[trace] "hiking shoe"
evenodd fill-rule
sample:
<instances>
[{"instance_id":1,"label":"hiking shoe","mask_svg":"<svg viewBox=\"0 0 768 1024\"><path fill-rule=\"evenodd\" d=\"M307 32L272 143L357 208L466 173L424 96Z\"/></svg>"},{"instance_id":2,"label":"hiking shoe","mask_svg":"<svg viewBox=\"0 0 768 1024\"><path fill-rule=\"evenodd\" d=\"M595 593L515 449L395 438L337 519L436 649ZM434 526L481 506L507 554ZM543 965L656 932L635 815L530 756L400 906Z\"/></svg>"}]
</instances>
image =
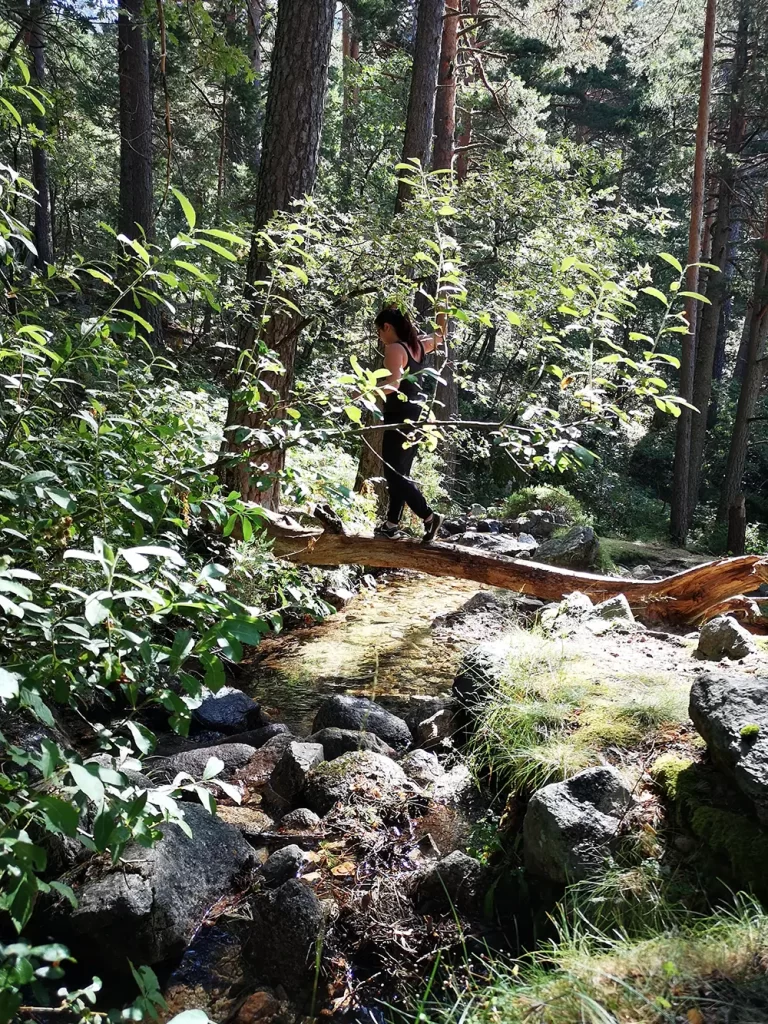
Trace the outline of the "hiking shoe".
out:
<instances>
[{"instance_id":1,"label":"hiking shoe","mask_svg":"<svg viewBox=\"0 0 768 1024\"><path fill-rule=\"evenodd\" d=\"M385 522L376 526L374 530L374 536L397 540L402 539L409 539L409 535L398 527L390 527Z\"/></svg>"},{"instance_id":2,"label":"hiking shoe","mask_svg":"<svg viewBox=\"0 0 768 1024\"><path fill-rule=\"evenodd\" d=\"M424 521L424 532L423 543L430 543L435 537L445 518L440 514L434 511L429 521Z\"/></svg>"}]
</instances>

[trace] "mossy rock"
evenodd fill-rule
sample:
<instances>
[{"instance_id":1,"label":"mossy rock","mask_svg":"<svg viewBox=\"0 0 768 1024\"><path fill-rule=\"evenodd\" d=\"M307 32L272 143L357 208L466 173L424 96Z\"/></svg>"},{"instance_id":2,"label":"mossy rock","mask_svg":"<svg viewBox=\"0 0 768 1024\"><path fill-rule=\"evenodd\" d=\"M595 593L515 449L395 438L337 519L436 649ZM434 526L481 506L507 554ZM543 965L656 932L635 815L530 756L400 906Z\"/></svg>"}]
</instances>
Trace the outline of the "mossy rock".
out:
<instances>
[{"instance_id":1,"label":"mossy rock","mask_svg":"<svg viewBox=\"0 0 768 1024\"><path fill-rule=\"evenodd\" d=\"M750 890L761 899L768 899L768 877L765 872L768 861L768 833L755 819L742 797L723 776L712 767L672 754L665 754L658 758L650 770L650 774L674 809L679 824L690 830L699 841L704 855L701 868L715 880L739 890Z\"/></svg>"}]
</instances>

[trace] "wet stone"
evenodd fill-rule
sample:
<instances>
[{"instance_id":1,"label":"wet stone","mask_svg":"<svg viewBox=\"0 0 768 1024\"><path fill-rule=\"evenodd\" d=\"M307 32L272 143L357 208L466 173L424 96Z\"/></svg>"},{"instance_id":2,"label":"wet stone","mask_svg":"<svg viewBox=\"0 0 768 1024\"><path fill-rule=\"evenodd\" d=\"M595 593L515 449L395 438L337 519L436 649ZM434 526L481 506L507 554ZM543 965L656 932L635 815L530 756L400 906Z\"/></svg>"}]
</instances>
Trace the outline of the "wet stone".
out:
<instances>
[{"instance_id":1,"label":"wet stone","mask_svg":"<svg viewBox=\"0 0 768 1024\"><path fill-rule=\"evenodd\" d=\"M308 737L307 742L321 745L325 755L325 759L329 761L351 751L360 750L367 750L376 752L390 757L395 755L395 751L378 736L371 732L331 727L326 727Z\"/></svg>"},{"instance_id":2,"label":"wet stone","mask_svg":"<svg viewBox=\"0 0 768 1024\"><path fill-rule=\"evenodd\" d=\"M313 728L313 734L330 727L361 732L369 732L374 734L396 750L405 750L411 745L411 736L408 727L404 721L374 702L365 698L342 695L334 695L324 702L316 715Z\"/></svg>"},{"instance_id":3,"label":"wet stone","mask_svg":"<svg viewBox=\"0 0 768 1024\"><path fill-rule=\"evenodd\" d=\"M262 727L266 724L259 705L242 691L233 687L223 687L215 693L208 692L198 707L193 710L192 717L196 727L202 730L210 729L229 734L233 734Z\"/></svg>"}]
</instances>

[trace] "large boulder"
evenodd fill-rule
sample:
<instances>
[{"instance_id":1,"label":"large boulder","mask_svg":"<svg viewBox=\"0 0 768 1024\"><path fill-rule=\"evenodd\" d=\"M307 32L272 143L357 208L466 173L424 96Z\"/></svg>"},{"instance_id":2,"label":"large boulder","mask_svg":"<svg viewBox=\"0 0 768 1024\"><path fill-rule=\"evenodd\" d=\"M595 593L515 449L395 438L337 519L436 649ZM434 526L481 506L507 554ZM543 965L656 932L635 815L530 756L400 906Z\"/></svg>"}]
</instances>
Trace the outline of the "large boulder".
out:
<instances>
[{"instance_id":1,"label":"large boulder","mask_svg":"<svg viewBox=\"0 0 768 1024\"><path fill-rule=\"evenodd\" d=\"M757 653L757 647L751 634L733 616L721 615L710 620L702 626L700 631L697 652L706 659L719 660L725 657L735 660L743 658L751 654Z\"/></svg>"},{"instance_id":2,"label":"large boulder","mask_svg":"<svg viewBox=\"0 0 768 1024\"><path fill-rule=\"evenodd\" d=\"M260 728L268 724L265 720L258 703L235 687L224 687L214 693L209 692L204 696L202 701L193 711L193 721L199 730L212 730L231 735L249 730Z\"/></svg>"},{"instance_id":3,"label":"large boulder","mask_svg":"<svg viewBox=\"0 0 768 1024\"><path fill-rule=\"evenodd\" d=\"M315 977L318 948L325 926L325 916L322 905L312 889L297 879L290 879L278 888L262 890L254 895L250 902L252 918L250 949L253 961L253 969L259 978L276 985L282 985L291 994L291 998L299 1000L310 991Z\"/></svg>"},{"instance_id":4,"label":"large boulder","mask_svg":"<svg viewBox=\"0 0 768 1024\"><path fill-rule=\"evenodd\" d=\"M396 752L377 735L371 732L328 727L312 734L307 740L308 743L321 744L326 760L333 760L345 753L357 750L368 750L392 757Z\"/></svg>"},{"instance_id":5,"label":"large boulder","mask_svg":"<svg viewBox=\"0 0 768 1024\"><path fill-rule=\"evenodd\" d=\"M414 792L415 788L398 764L385 756L369 751L349 752L332 761L319 764L309 775L304 793L304 802L309 809L320 815L326 815L337 803L346 804L353 802L376 803L405 799Z\"/></svg>"},{"instance_id":6,"label":"large boulder","mask_svg":"<svg viewBox=\"0 0 768 1024\"><path fill-rule=\"evenodd\" d=\"M529 803L523 825L525 863L529 871L554 883L564 884L586 878L598 872L611 853L617 840L621 821L632 805L632 794L619 772L610 766L601 766L583 771L563 782L551 784L536 792Z\"/></svg>"},{"instance_id":7,"label":"large boulder","mask_svg":"<svg viewBox=\"0 0 768 1024\"><path fill-rule=\"evenodd\" d=\"M269 740L279 735L290 735L290 729L285 724L281 723L273 722L259 728L254 729L222 738L220 742L224 744L235 743L242 743L258 749L265 745Z\"/></svg>"},{"instance_id":8,"label":"large boulder","mask_svg":"<svg viewBox=\"0 0 768 1024\"><path fill-rule=\"evenodd\" d=\"M308 775L313 768L324 760L323 746L319 743L305 742L291 742L286 748L270 777L270 787L277 795L292 805L303 792Z\"/></svg>"},{"instance_id":9,"label":"large boulder","mask_svg":"<svg viewBox=\"0 0 768 1024\"><path fill-rule=\"evenodd\" d=\"M202 806L185 805L185 820L193 832L190 839L177 824L162 825L163 838L149 849L132 842L127 846L118 866L102 875L85 882L77 891L78 905L70 917L72 928L93 957L110 966L125 965L126 960L151 965L180 954L191 938L211 904L228 892L254 863L252 849L236 828L210 815Z\"/></svg>"},{"instance_id":10,"label":"large boulder","mask_svg":"<svg viewBox=\"0 0 768 1024\"><path fill-rule=\"evenodd\" d=\"M596 563L599 555L599 542L594 530L590 527L577 525L573 527L560 537L554 537L543 542L537 549L535 555L536 561L567 568L588 569Z\"/></svg>"},{"instance_id":11,"label":"large boulder","mask_svg":"<svg viewBox=\"0 0 768 1024\"><path fill-rule=\"evenodd\" d=\"M519 557L525 555L529 555L537 549L537 544L534 538L527 534L523 533L515 537L508 534L494 533L467 532L459 536L455 536L450 539L459 546L474 548L494 554L510 557Z\"/></svg>"},{"instance_id":12,"label":"large boulder","mask_svg":"<svg viewBox=\"0 0 768 1024\"><path fill-rule=\"evenodd\" d=\"M768 824L768 678L735 678L707 673L700 675L694 683L691 691L689 712L695 726L706 742L713 762L730 776L742 792L753 802L762 821Z\"/></svg>"},{"instance_id":13,"label":"large boulder","mask_svg":"<svg viewBox=\"0 0 768 1024\"><path fill-rule=\"evenodd\" d=\"M634 623L635 619L627 598L624 594L619 594L594 606L594 615L599 618L609 621L616 621L630 623Z\"/></svg>"},{"instance_id":14,"label":"large boulder","mask_svg":"<svg viewBox=\"0 0 768 1024\"><path fill-rule=\"evenodd\" d=\"M395 750L405 750L411 745L411 736L407 725L403 720L369 699L342 695L334 695L326 700L321 706L314 720L313 734L330 727L356 731L373 733Z\"/></svg>"},{"instance_id":15,"label":"large boulder","mask_svg":"<svg viewBox=\"0 0 768 1024\"><path fill-rule=\"evenodd\" d=\"M249 762L256 752L256 748L241 743L231 743L183 751L171 757L149 759L144 763L150 771L153 779L170 782L180 773L186 773L196 781L201 781L211 759L222 763L224 767L217 773L217 777L227 779Z\"/></svg>"}]
</instances>

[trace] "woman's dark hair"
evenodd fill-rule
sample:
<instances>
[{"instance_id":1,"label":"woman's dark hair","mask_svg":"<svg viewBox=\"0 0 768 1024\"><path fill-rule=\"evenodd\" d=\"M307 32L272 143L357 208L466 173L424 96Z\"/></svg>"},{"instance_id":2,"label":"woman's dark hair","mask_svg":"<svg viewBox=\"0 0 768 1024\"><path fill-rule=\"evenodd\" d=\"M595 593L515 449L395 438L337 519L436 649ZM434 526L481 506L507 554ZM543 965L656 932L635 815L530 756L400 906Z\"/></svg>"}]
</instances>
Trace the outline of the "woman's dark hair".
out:
<instances>
[{"instance_id":1,"label":"woman's dark hair","mask_svg":"<svg viewBox=\"0 0 768 1024\"><path fill-rule=\"evenodd\" d=\"M397 308L383 308L375 320L375 327L380 328L388 324L394 328L399 340L417 355L422 347L419 333L407 315L403 313Z\"/></svg>"}]
</instances>

